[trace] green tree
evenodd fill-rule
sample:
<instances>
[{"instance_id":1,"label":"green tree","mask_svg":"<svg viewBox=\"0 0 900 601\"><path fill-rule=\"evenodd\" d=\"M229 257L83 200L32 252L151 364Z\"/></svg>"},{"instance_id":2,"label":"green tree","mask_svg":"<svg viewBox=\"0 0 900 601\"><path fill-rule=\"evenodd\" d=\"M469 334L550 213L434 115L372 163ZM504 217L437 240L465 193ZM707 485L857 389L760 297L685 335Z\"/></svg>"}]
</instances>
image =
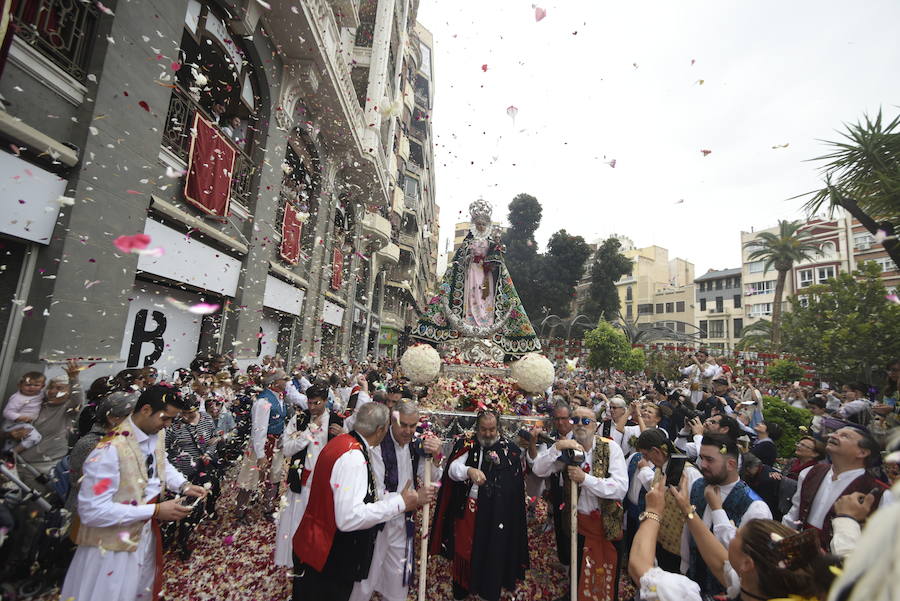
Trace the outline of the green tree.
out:
<instances>
[{"instance_id":1,"label":"green tree","mask_svg":"<svg viewBox=\"0 0 900 601\"><path fill-rule=\"evenodd\" d=\"M533 320L542 314L543 298L540 283L541 264L542 258L539 254L534 236L540 224L543 209L535 197L523 193L518 195L510 202L508 218L510 225L503 238L506 249L505 262L527 313Z\"/></svg>"},{"instance_id":2,"label":"green tree","mask_svg":"<svg viewBox=\"0 0 900 601\"><path fill-rule=\"evenodd\" d=\"M764 396L763 418L768 422L778 423L782 430L782 436L776 443L779 457L785 458L793 456L796 443L801 438L809 434L808 429L812 419L812 415L808 410L794 407L776 397Z\"/></svg>"},{"instance_id":3,"label":"green tree","mask_svg":"<svg viewBox=\"0 0 900 601\"><path fill-rule=\"evenodd\" d=\"M640 348L631 348L629 352L622 358L616 367L627 373L632 374L642 371L646 365L646 357L644 351Z\"/></svg>"},{"instance_id":4,"label":"green tree","mask_svg":"<svg viewBox=\"0 0 900 601\"><path fill-rule=\"evenodd\" d=\"M550 313L563 317L569 316L571 312L572 300L575 295L575 287L584 273L584 265L590 255L590 248L582 237L569 235L564 229L555 233L549 240L547 252L543 255L542 264L542 298Z\"/></svg>"},{"instance_id":5,"label":"green tree","mask_svg":"<svg viewBox=\"0 0 900 601\"><path fill-rule=\"evenodd\" d=\"M891 258L900 266L900 242L894 236L896 224L900 224L900 114L888 123L883 125L881 110L873 120L864 114L864 121L853 125L847 125L841 141L825 141L833 150L813 160L826 162L819 169L824 173L826 186L820 190L812 192L804 208L812 214L826 205L832 214L837 208L842 208L852 215L873 235L882 229L889 235L881 242Z\"/></svg>"},{"instance_id":6,"label":"green tree","mask_svg":"<svg viewBox=\"0 0 900 601\"><path fill-rule=\"evenodd\" d=\"M773 381L780 384L797 381L803 378L805 371L799 364L794 361L786 359L777 359L770 364L766 370L766 376Z\"/></svg>"},{"instance_id":7,"label":"green tree","mask_svg":"<svg viewBox=\"0 0 900 601\"><path fill-rule=\"evenodd\" d=\"M594 254L591 267L591 282L588 300L582 310L592 321L597 322L602 319L613 321L619 312L621 307L618 293L615 284L621 277L632 273L633 263L620 252L621 243L617 238L611 237L602 242Z\"/></svg>"},{"instance_id":8,"label":"green tree","mask_svg":"<svg viewBox=\"0 0 900 601\"><path fill-rule=\"evenodd\" d=\"M775 348L779 348L781 340L781 328L782 304L786 278L794 263L805 261L822 252L811 240L809 233L803 230L802 224L798 221L778 220L778 233L760 232L756 238L746 243L745 248L750 251L748 261L764 261L764 274L773 266L778 273L772 315L772 342Z\"/></svg>"},{"instance_id":9,"label":"green tree","mask_svg":"<svg viewBox=\"0 0 900 601\"><path fill-rule=\"evenodd\" d=\"M631 349L624 334L607 322L603 321L596 328L585 333L584 342L589 350L588 364L593 369L608 369L619 366L630 353Z\"/></svg>"},{"instance_id":10,"label":"green tree","mask_svg":"<svg viewBox=\"0 0 900 601\"><path fill-rule=\"evenodd\" d=\"M771 320L761 319L743 328L741 335L741 339L736 345L736 350L747 350L766 351L772 349L772 324Z\"/></svg>"},{"instance_id":11,"label":"green tree","mask_svg":"<svg viewBox=\"0 0 900 601\"><path fill-rule=\"evenodd\" d=\"M784 328L785 350L810 361L815 367L820 378L831 383L844 383L854 381L872 382L871 370L883 366L900 355L900 306L886 298L886 291L880 279L880 267L869 262L852 274L840 274L825 284L803 288L806 307L794 301L794 311L785 315Z\"/></svg>"}]
</instances>

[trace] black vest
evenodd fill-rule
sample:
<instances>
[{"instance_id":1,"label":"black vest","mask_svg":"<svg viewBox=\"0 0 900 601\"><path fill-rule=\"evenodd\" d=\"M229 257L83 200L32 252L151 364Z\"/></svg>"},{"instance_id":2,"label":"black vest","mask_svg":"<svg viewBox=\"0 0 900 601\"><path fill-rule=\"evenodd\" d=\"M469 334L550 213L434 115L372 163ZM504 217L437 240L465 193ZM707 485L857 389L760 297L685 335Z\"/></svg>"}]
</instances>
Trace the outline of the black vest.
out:
<instances>
[{"instance_id":1,"label":"black vest","mask_svg":"<svg viewBox=\"0 0 900 601\"><path fill-rule=\"evenodd\" d=\"M309 446L303 449L291 457L287 477L287 482L291 491L299 494L302 490L301 474L305 464L305 460ZM309 410L305 410L296 414L296 431L301 432L307 430L311 417ZM329 426L332 424L343 426L343 419L334 412L331 412L329 418ZM330 433L327 438L329 442L333 437Z\"/></svg>"}]
</instances>

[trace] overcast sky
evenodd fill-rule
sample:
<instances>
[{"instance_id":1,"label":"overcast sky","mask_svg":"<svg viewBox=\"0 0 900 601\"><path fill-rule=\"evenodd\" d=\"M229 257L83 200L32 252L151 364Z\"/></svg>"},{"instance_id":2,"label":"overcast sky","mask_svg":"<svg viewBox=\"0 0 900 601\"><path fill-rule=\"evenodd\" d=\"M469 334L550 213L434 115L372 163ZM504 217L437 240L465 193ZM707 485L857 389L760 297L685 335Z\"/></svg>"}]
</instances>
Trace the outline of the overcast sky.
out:
<instances>
[{"instance_id":1,"label":"overcast sky","mask_svg":"<svg viewBox=\"0 0 900 601\"><path fill-rule=\"evenodd\" d=\"M552 233L562 228L591 242L615 232L630 237L637 246L659 245L695 264L697 276L712 268L728 268L740 265L740 231L773 226L779 218L799 218L801 201L786 199L820 186L815 164L805 161L825 152L821 139L835 140L842 125L881 108L892 117L900 104L900 46L895 28L900 21L900 2L893 0L851 2L830 0L650 2L564 1L541 3L547 17L537 23L532 2L513 0L422 0L417 19L434 34L435 102L433 118L437 196L441 211L442 248L471 201L481 195L495 206L494 219L505 221L509 201L520 191L536 196L545 210L537 241L543 246ZM506 113L509 105L519 109L515 121Z\"/></svg>"}]
</instances>

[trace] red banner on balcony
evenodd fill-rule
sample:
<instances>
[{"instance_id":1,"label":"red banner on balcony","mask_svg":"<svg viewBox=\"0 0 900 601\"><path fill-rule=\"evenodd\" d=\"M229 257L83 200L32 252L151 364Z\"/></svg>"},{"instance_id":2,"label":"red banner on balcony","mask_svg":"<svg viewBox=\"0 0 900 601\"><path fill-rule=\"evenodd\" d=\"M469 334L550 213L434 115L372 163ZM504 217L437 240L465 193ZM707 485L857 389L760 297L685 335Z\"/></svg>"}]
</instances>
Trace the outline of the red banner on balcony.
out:
<instances>
[{"instance_id":1,"label":"red banner on balcony","mask_svg":"<svg viewBox=\"0 0 900 601\"><path fill-rule=\"evenodd\" d=\"M337 248L334 248L333 255L332 276L331 285L332 289L337 290L341 288L343 276L343 254L341 250Z\"/></svg>"},{"instance_id":2,"label":"red banner on balcony","mask_svg":"<svg viewBox=\"0 0 900 601\"><path fill-rule=\"evenodd\" d=\"M299 213L290 203L286 203L285 206L281 233L282 235L282 240L280 248L280 257L292 265L296 265L299 260L301 241L302 222L298 218Z\"/></svg>"},{"instance_id":3,"label":"red banner on balcony","mask_svg":"<svg viewBox=\"0 0 900 601\"><path fill-rule=\"evenodd\" d=\"M194 119L188 166L188 172L185 184L185 198L204 212L224 219L228 214L230 200L232 176L235 162L236 151L219 130L197 112Z\"/></svg>"}]
</instances>

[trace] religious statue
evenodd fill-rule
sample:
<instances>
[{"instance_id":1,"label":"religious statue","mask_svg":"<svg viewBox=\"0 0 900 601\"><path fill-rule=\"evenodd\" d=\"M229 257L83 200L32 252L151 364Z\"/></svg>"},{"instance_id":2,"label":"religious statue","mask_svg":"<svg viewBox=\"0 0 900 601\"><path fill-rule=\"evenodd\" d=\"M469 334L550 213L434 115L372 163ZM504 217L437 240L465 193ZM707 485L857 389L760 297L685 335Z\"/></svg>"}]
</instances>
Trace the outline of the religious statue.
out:
<instances>
[{"instance_id":1,"label":"religious statue","mask_svg":"<svg viewBox=\"0 0 900 601\"><path fill-rule=\"evenodd\" d=\"M540 343L526 314L503 259L504 247L497 232L491 229L491 204L480 198L469 206L472 228L456 251L444 275L437 293L429 302L412 336L433 343L442 343L465 338L487 339L497 345L506 355L519 356L527 353L540 351Z\"/></svg>"}]
</instances>

